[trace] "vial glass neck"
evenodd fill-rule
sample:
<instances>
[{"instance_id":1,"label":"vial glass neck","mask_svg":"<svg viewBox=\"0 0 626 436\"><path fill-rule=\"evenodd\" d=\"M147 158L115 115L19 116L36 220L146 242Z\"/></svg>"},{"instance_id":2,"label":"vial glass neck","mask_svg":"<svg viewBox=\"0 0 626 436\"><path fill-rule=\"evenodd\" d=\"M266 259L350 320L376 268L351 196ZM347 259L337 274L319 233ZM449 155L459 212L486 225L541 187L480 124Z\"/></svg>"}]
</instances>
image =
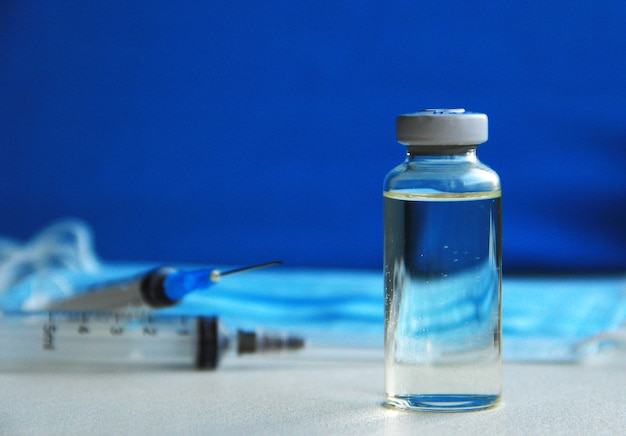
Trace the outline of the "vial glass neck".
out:
<instances>
[{"instance_id":1,"label":"vial glass neck","mask_svg":"<svg viewBox=\"0 0 626 436\"><path fill-rule=\"evenodd\" d=\"M477 160L476 151L478 145L457 145L443 146L439 145L427 146L415 146L409 145L407 148L407 159L411 160L425 157L432 158L436 158L462 160L473 161Z\"/></svg>"}]
</instances>

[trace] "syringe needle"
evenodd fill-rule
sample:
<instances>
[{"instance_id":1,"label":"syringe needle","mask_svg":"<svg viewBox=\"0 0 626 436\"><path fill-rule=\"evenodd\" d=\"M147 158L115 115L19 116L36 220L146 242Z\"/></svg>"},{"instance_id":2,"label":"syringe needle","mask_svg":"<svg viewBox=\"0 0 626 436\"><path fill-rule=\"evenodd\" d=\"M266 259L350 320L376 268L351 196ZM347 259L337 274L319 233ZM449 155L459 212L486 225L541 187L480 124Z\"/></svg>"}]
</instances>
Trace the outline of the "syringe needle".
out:
<instances>
[{"instance_id":1,"label":"syringe needle","mask_svg":"<svg viewBox=\"0 0 626 436\"><path fill-rule=\"evenodd\" d=\"M178 303L186 295L194 291L212 286L223 276L281 264L280 260L261 264L234 269L222 273L218 270L205 268L188 271L169 267L160 267L138 276L113 282L108 282L94 286L78 294L61 301L54 301L47 305L46 310L107 310L146 305L153 308L169 307Z\"/></svg>"},{"instance_id":2,"label":"syringe needle","mask_svg":"<svg viewBox=\"0 0 626 436\"><path fill-rule=\"evenodd\" d=\"M223 276L276 265L282 263L279 261L274 261L235 269L222 273L218 270L214 269L203 268L189 271L185 270L181 271L173 269L158 269L152 272L152 276L145 281L146 285L143 287L145 300L153 307L166 307L175 304L188 294L199 289L205 289L217 283Z\"/></svg>"},{"instance_id":3,"label":"syringe needle","mask_svg":"<svg viewBox=\"0 0 626 436\"><path fill-rule=\"evenodd\" d=\"M211 271L210 275L210 279L213 283L219 281L221 277L247 271L273 266L283 263L280 261L271 261L273 262L268 262L260 264L238 268L224 272L220 272L219 270L215 270Z\"/></svg>"}]
</instances>

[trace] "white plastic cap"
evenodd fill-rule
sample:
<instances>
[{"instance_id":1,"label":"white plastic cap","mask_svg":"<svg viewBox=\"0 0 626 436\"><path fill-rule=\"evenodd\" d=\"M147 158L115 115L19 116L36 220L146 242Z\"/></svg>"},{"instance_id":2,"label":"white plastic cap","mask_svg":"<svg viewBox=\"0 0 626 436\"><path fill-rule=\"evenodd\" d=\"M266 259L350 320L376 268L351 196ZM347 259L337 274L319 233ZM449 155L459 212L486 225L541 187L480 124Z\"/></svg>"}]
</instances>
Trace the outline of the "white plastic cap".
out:
<instances>
[{"instance_id":1,"label":"white plastic cap","mask_svg":"<svg viewBox=\"0 0 626 436\"><path fill-rule=\"evenodd\" d=\"M467 112L463 109L426 109L415 113L401 115L397 117L396 125L397 141L405 145L472 145L486 142L488 138L488 120L486 114Z\"/></svg>"}]
</instances>

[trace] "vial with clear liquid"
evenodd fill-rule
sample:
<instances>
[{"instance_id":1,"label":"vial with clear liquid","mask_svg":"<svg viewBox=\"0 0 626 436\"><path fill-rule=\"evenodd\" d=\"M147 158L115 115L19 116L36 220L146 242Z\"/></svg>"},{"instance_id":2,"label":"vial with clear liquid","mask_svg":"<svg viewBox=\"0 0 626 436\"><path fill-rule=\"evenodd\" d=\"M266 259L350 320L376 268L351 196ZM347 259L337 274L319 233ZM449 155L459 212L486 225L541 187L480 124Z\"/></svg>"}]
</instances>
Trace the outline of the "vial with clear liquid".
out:
<instances>
[{"instance_id":1,"label":"vial with clear liquid","mask_svg":"<svg viewBox=\"0 0 626 436\"><path fill-rule=\"evenodd\" d=\"M387 175L384 184L385 337L385 387L387 404L401 409L440 411L466 411L492 408L500 402L502 381L501 336L501 189L498 174L479 161L476 154L477 146L487 140L487 115L456 109L434 109L398 116L396 125L398 141L406 146L406 160Z\"/></svg>"}]
</instances>

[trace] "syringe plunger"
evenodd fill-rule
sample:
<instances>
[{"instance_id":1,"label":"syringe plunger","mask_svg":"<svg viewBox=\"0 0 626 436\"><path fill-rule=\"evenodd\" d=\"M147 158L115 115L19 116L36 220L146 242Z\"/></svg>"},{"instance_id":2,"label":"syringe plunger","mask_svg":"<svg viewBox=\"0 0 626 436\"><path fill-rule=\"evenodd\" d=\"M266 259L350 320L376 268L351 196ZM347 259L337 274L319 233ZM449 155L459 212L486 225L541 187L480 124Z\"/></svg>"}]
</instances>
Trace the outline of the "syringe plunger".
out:
<instances>
[{"instance_id":1,"label":"syringe plunger","mask_svg":"<svg viewBox=\"0 0 626 436\"><path fill-rule=\"evenodd\" d=\"M198 319L199 340L196 366L200 369L216 369L223 354L230 349L231 345L235 345L237 354L263 353L287 350L293 351L303 348L305 343L302 338L288 334L268 332L261 330L249 331L239 330L235 338L236 344L231 344L231 339L220 327L220 323L216 317Z\"/></svg>"}]
</instances>

